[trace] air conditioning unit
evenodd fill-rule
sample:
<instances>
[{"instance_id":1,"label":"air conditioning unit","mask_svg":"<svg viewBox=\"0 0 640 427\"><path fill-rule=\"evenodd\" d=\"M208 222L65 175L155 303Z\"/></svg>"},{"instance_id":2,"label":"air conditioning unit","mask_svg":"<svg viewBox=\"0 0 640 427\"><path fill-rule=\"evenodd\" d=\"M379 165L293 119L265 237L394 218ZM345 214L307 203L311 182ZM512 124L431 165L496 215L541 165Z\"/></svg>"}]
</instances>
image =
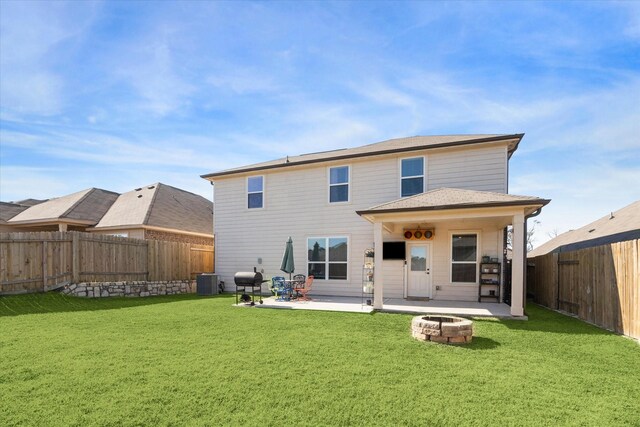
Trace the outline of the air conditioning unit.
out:
<instances>
[{"instance_id":1,"label":"air conditioning unit","mask_svg":"<svg viewBox=\"0 0 640 427\"><path fill-rule=\"evenodd\" d=\"M217 274L205 273L198 275L196 279L196 289L197 295L204 296L211 295L215 295L219 293L218 280Z\"/></svg>"}]
</instances>

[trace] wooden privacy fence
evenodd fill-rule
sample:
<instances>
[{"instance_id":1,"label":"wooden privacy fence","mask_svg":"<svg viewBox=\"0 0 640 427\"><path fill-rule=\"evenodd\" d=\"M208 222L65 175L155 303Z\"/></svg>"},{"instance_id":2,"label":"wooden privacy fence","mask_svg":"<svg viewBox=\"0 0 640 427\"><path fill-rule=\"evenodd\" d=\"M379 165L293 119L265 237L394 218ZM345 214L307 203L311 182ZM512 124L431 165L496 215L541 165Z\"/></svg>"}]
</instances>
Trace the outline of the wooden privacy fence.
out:
<instances>
[{"instance_id":1,"label":"wooden privacy fence","mask_svg":"<svg viewBox=\"0 0 640 427\"><path fill-rule=\"evenodd\" d=\"M0 294L10 294L49 291L69 283L95 282L142 281L169 281L193 279L198 273L213 272L214 264L214 246L162 241L144 240L77 232L30 232L28 233L0 233Z\"/></svg>"},{"instance_id":2,"label":"wooden privacy fence","mask_svg":"<svg viewBox=\"0 0 640 427\"><path fill-rule=\"evenodd\" d=\"M528 270L527 285L528 292L532 294L536 303L576 315L581 319L610 330L640 339L640 240L632 240L566 252L552 253L530 259L534 267Z\"/></svg>"}]
</instances>

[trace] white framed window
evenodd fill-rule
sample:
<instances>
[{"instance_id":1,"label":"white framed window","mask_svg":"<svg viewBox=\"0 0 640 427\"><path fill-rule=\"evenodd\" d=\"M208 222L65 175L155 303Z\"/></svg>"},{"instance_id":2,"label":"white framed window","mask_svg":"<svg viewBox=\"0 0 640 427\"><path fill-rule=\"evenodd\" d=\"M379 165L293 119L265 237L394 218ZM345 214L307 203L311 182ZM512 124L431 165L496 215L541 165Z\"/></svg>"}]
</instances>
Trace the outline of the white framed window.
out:
<instances>
[{"instance_id":1,"label":"white framed window","mask_svg":"<svg viewBox=\"0 0 640 427\"><path fill-rule=\"evenodd\" d=\"M451 232L451 283L477 283L478 263L479 233L470 231Z\"/></svg>"},{"instance_id":2,"label":"white framed window","mask_svg":"<svg viewBox=\"0 0 640 427\"><path fill-rule=\"evenodd\" d=\"M264 176L253 176L247 178L247 209L260 209L264 207Z\"/></svg>"},{"instance_id":3,"label":"white framed window","mask_svg":"<svg viewBox=\"0 0 640 427\"><path fill-rule=\"evenodd\" d=\"M348 202L350 194L349 188L350 184L350 166L337 166L329 168L329 203L337 203Z\"/></svg>"},{"instance_id":4,"label":"white framed window","mask_svg":"<svg viewBox=\"0 0 640 427\"><path fill-rule=\"evenodd\" d=\"M423 193L425 185L424 179L425 175L425 158L421 155L420 157L406 158L400 160L400 193L401 197L406 197L418 194Z\"/></svg>"},{"instance_id":5,"label":"white framed window","mask_svg":"<svg viewBox=\"0 0 640 427\"><path fill-rule=\"evenodd\" d=\"M348 280L348 267L349 239L346 237L311 237L307 239L308 241L308 275L313 275L315 280Z\"/></svg>"}]
</instances>

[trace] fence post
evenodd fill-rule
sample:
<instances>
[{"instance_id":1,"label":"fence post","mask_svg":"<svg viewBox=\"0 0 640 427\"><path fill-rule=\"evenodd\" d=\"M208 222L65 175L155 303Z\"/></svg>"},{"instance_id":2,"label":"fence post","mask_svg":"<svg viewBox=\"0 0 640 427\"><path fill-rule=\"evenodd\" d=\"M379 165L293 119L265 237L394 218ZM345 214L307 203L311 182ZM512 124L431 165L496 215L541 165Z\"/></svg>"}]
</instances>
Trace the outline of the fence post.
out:
<instances>
[{"instance_id":1,"label":"fence post","mask_svg":"<svg viewBox=\"0 0 640 427\"><path fill-rule=\"evenodd\" d=\"M46 292L47 284L47 269L48 271L47 264L47 257L48 253L47 248L47 241L43 239L42 254L42 259L43 257L42 266L42 270L43 288L43 292Z\"/></svg>"},{"instance_id":2,"label":"fence post","mask_svg":"<svg viewBox=\"0 0 640 427\"><path fill-rule=\"evenodd\" d=\"M553 253L553 274L555 282L556 296L556 309L559 310L560 306L560 287L559 272L560 268L559 261L559 253Z\"/></svg>"},{"instance_id":3,"label":"fence post","mask_svg":"<svg viewBox=\"0 0 640 427\"><path fill-rule=\"evenodd\" d=\"M73 232L72 237L72 283L79 283L80 273L80 263L79 236L79 232Z\"/></svg>"},{"instance_id":4,"label":"fence post","mask_svg":"<svg viewBox=\"0 0 640 427\"><path fill-rule=\"evenodd\" d=\"M188 261L189 269L187 273L187 280L192 280L192 274L193 270L192 265L193 260L192 253L192 244L190 243L188 243L188 250L187 248L188 254Z\"/></svg>"}]
</instances>

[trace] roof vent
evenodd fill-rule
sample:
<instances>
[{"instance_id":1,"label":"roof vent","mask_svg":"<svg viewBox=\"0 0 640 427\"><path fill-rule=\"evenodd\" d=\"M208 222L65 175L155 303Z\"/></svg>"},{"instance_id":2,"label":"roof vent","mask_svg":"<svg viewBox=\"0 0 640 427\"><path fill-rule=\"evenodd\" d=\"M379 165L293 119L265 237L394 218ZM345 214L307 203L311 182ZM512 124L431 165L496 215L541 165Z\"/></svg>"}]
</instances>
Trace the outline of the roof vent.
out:
<instances>
[{"instance_id":1,"label":"roof vent","mask_svg":"<svg viewBox=\"0 0 640 427\"><path fill-rule=\"evenodd\" d=\"M140 198L144 197L141 195L136 196L139 198Z\"/></svg>"},{"instance_id":2,"label":"roof vent","mask_svg":"<svg viewBox=\"0 0 640 427\"><path fill-rule=\"evenodd\" d=\"M591 228L588 232L590 233L596 230L595 229L594 227L592 230Z\"/></svg>"},{"instance_id":3,"label":"roof vent","mask_svg":"<svg viewBox=\"0 0 640 427\"><path fill-rule=\"evenodd\" d=\"M140 191L143 189L141 188L136 188L135 191Z\"/></svg>"},{"instance_id":4,"label":"roof vent","mask_svg":"<svg viewBox=\"0 0 640 427\"><path fill-rule=\"evenodd\" d=\"M615 217L612 211L610 214L610 218L608 219L614 219Z\"/></svg>"},{"instance_id":5,"label":"roof vent","mask_svg":"<svg viewBox=\"0 0 640 427\"><path fill-rule=\"evenodd\" d=\"M156 187L153 185L146 188L150 189L154 189Z\"/></svg>"}]
</instances>

